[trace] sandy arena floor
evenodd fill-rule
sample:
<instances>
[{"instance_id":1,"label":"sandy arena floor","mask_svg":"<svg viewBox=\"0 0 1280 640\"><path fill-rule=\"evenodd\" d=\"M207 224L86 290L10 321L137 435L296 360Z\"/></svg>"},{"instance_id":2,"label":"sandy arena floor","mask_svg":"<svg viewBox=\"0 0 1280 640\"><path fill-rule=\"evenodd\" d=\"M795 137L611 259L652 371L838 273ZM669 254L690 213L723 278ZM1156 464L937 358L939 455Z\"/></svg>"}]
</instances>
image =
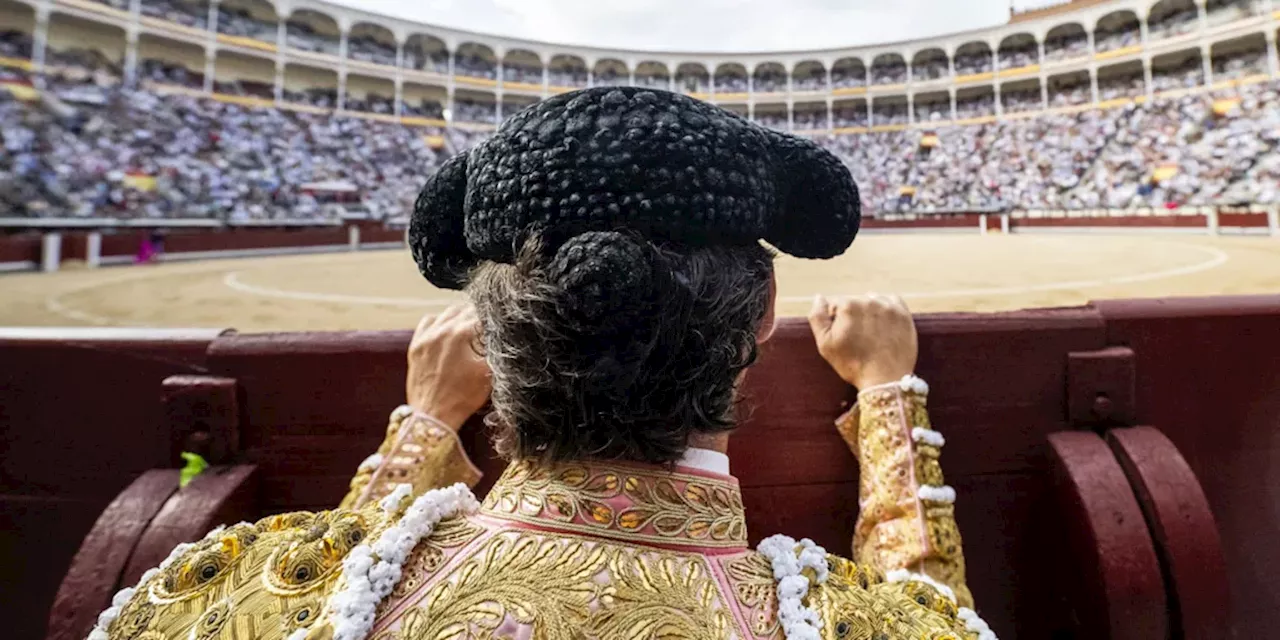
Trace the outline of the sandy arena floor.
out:
<instances>
[{"instance_id":1,"label":"sandy arena floor","mask_svg":"<svg viewBox=\"0 0 1280 640\"><path fill-rule=\"evenodd\" d=\"M1072 236L869 235L859 239L850 253L830 261L778 260L781 314L803 315L815 293L844 294L872 291L900 293L916 311L989 311L1084 304L1091 299L1225 294L1280 293L1280 238L1220 238L1173 236ZM420 315L459 299L459 293L437 290L422 280L406 251L369 252L212 261L0 276L0 326L64 326L234 327L243 331L413 328Z\"/></svg>"}]
</instances>

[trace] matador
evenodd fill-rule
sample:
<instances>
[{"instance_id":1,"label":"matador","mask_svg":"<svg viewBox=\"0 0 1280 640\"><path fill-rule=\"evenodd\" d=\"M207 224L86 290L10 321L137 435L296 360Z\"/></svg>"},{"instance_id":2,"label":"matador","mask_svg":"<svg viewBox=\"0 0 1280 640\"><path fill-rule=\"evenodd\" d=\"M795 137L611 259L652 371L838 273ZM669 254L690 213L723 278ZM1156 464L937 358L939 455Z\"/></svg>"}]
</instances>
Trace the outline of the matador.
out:
<instances>
[{"instance_id":1,"label":"matador","mask_svg":"<svg viewBox=\"0 0 1280 640\"><path fill-rule=\"evenodd\" d=\"M967 589L961 539L954 517L955 491L945 483L939 460L946 438L929 423L926 382L914 376L917 348L913 320L899 297L816 298L809 318L818 351L840 377L859 390L857 405L834 423L860 465L856 530L848 560L805 539L774 535L750 548L742 497L727 456L742 377L774 330L776 253L807 259L829 259L847 250L860 227L860 196L846 166L812 142L768 129L687 96L641 88L599 88L558 95L511 117L490 139L453 157L429 179L414 206L409 235L411 252L425 278L438 287L464 290L469 302L423 320L410 343L405 406L392 410L384 443L358 468L342 503L332 511L288 513L217 529L195 543L178 546L166 561L113 599L89 640L345 640L737 638L995 640ZM470 491L481 478L456 435L468 417L485 409L495 449L511 463L482 500Z\"/></svg>"}]
</instances>

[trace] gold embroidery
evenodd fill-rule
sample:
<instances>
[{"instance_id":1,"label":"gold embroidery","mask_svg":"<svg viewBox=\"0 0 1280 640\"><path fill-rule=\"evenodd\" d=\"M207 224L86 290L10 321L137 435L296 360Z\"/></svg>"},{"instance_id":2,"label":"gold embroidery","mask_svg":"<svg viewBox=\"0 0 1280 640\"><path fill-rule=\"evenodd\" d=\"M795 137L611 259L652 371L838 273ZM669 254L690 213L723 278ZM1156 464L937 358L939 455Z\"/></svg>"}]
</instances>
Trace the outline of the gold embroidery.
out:
<instances>
[{"instance_id":1,"label":"gold embroidery","mask_svg":"<svg viewBox=\"0 0 1280 640\"><path fill-rule=\"evenodd\" d=\"M843 640L876 640L882 638L960 639L970 637L957 619L957 609L953 603L930 586L915 582L888 584L874 568L861 566L842 558L828 555L829 580L822 586L813 588L808 604L818 610L824 622L822 637ZM735 596L751 626L750 631L758 637L780 638L782 634L777 617L776 583L769 562L760 554L748 553L723 562Z\"/></svg>"},{"instance_id":2,"label":"gold embroidery","mask_svg":"<svg viewBox=\"0 0 1280 640\"><path fill-rule=\"evenodd\" d=\"M627 548L610 548L608 567L611 581L602 591L600 606L586 626L589 637L638 639L659 638L717 639L730 637L734 625L731 612L721 604L718 586L709 573L703 557Z\"/></svg>"},{"instance_id":3,"label":"gold embroidery","mask_svg":"<svg viewBox=\"0 0 1280 640\"><path fill-rule=\"evenodd\" d=\"M923 395L894 388L866 391L859 396L858 409L842 417L837 426L860 459L860 510L854 542L855 558L859 563L887 570L902 568L927 574L953 589L961 606L972 607L972 599L966 584L961 538L955 523L953 505L919 500L917 493L920 485L944 486L938 447L912 442L912 427L931 428Z\"/></svg>"},{"instance_id":4,"label":"gold embroidery","mask_svg":"<svg viewBox=\"0 0 1280 640\"><path fill-rule=\"evenodd\" d=\"M394 609L404 598L414 593L442 568L452 553L468 544L483 532L483 528L462 517L455 517L439 523L431 535L418 545L402 569L402 577L392 592L380 607L380 613Z\"/></svg>"},{"instance_id":5,"label":"gold embroidery","mask_svg":"<svg viewBox=\"0 0 1280 640\"><path fill-rule=\"evenodd\" d=\"M400 484L411 484L415 495L460 482L473 486L480 480L481 474L466 454L455 432L434 420L415 414L408 406L401 406L391 414L387 434L377 452L382 462L373 468L361 466L351 481L349 491L340 504L340 508L360 508L376 502L391 492Z\"/></svg>"},{"instance_id":6,"label":"gold embroidery","mask_svg":"<svg viewBox=\"0 0 1280 640\"><path fill-rule=\"evenodd\" d=\"M776 585L771 566L766 558L757 553L748 553L730 560L723 560L724 568L735 597L750 627L751 632L760 637L774 637L779 635L781 630L776 614L777 608Z\"/></svg>"},{"instance_id":7,"label":"gold embroidery","mask_svg":"<svg viewBox=\"0 0 1280 640\"><path fill-rule=\"evenodd\" d=\"M735 634L732 615L722 602L717 584L701 555L616 545L575 536L508 531L489 539L444 579L427 590L391 627L375 636L378 640L427 640L493 638L502 629L510 631L512 625L532 628L532 637L553 640L573 638L687 638L695 640L727 638Z\"/></svg>"},{"instance_id":8,"label":"gold embroidery","mask_svg":"<svg viewBox=\"0 0 1280 640\"><path fill-rule=\"evenodd\" d=\"M340 579L342 560L355 545L385 528L390 520L377 508L360 512L343 511L287 514L263 519L255 524L239 524L196 543L160 573L142 585L107 631L111 640L229 640L241 638L272 640L287 638L294 630L311 627L319 616L325 601Z\"/></svg>"},{"instance_id":9,"label":"gold embroidery","mask_svg":"<svg viewBox=\"0 0 1280 640\"><path fill-rule=\"evenodd\" d=\"M578 532L619 535L629 540L669 543L684 542L713 547L746 547L746 531L741 497L736 485L730 481L616 465L585 466L572 464L548 466L520 462L511 464L483 502L485 511L495 516L537 524L548 524Z\"/></svg>"}]
</instances>

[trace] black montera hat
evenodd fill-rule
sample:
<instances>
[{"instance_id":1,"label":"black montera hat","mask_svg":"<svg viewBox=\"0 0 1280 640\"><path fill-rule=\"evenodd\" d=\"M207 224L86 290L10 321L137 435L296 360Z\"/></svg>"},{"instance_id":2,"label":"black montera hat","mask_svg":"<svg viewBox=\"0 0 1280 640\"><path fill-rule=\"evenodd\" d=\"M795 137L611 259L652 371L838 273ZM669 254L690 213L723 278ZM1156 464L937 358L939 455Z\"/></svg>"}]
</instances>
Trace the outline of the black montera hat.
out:
<instances>
[{"instance_id":1,"label":"black montera hat","mask_svg":"<svg viewBox=\"0 0 1280 640\"><path fill-rule=\"evenodd\" d=\"M537 233L552 252L572 237L591 232L630 231L656 241L690 246L743 245L764 240L783 252L803 258L831 258L844 252L859 229L860 201L856 186L841 160L811 141L760 127L737 115L686 96L663 91L628 87L586 89L547 99L509 118L488 141L449 160L427 183L416 202L409 233L411 250L424 276L439 287L465 287L469 270L483 260L511 263L526 239Z\"/></svg>"}]
</instances>

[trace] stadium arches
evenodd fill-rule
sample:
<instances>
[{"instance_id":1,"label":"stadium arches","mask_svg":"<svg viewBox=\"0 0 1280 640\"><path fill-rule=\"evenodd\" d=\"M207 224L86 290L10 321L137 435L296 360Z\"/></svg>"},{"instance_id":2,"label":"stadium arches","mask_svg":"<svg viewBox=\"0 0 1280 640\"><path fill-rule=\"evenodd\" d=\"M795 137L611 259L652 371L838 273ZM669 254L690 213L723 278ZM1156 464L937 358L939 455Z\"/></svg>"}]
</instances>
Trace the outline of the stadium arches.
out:
<instances>
[{"instance_id":1,"label":"stadium arches","mask_svg":"<svg viewBox=\"0 0 1280 640\"><path fill-rule=\"evenodd\" d=\"M745 66L739 63L722 63L714 70L714 89L716 94L728 99L733 96L745 101L749 92L749 84L747 71Z\"/></svg>"},{"instance_id":2,"label":"stadium arches","mask_svg":"<svg viewBox=\"0 0 1280 640\"><path fill-rule=\"evenodd\" d=\"M668 66L662 62L648 60L640 62L636 67L635 74L635 85L640 86L667 89L671 88L671 75Z\"/></svg>"},{"instance_id":3,"label":"stadium arches","mask_svg":"<svg viewBox=\"0 0 1280 640\"><path fill-rule=\"evenodd\" d=\"M692 94L701 94L709 92L710 81L708 70L704 64L693 62L686 62L676 67L676 86L679 91Z\"/></svg>"},{"instance_id":4,"label":"stadium arches","mask_svg":"<svg viewBox=\"0 0 1280 640\"><path fill-rule=\"evenodd\" d=\"M551 85L556 88L552 91L564 91L587 86L588 82L588 72L585 61L581 57L570 54L558 54L551 58L548 68Z\"/></svg>"},{"instance_id":5,"label":"stadium arches","mask_svg":"<svg viewBox=\"0 0 1280 640\"><path fill-rule=\"evenodd\" d=\"M630 71L625 62L612 58L603 58L595 63L592 72L592 86L617 86L630 84Z\"/></svg>"}]
</instances>

